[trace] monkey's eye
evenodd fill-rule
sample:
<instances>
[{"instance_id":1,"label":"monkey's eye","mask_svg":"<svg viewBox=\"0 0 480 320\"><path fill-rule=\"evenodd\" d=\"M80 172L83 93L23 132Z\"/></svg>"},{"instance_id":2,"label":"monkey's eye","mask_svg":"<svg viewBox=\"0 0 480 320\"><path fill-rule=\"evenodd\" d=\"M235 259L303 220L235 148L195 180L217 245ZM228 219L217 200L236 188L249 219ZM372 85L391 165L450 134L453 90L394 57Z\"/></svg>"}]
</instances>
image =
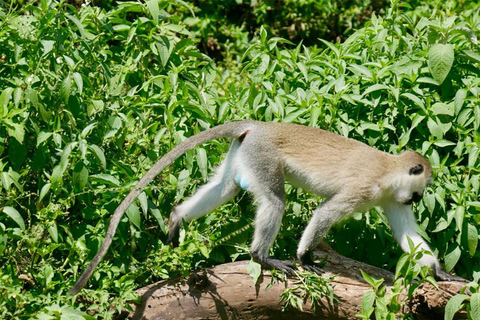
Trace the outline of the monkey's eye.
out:
<instances>
[{"instance_id":1,"label":"monkey's eye","mask_svg":"<svg viewBox=\"0 0 480 320\"><path fill-rule=\"evenodd\" d=\"M418 164L410 168L409 173L409 175L417 175L421 174L424 170L424 168L422 164Z\"/></svg>"}]
</instances>

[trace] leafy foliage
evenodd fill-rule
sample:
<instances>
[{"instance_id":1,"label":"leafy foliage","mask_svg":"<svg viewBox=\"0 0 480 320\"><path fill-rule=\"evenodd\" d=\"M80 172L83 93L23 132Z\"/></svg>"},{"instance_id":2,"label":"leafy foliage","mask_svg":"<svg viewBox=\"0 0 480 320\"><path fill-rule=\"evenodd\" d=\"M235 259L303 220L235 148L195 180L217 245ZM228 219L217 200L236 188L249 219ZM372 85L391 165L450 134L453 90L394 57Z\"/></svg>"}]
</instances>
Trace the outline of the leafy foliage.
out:
<instances>
[{"instance_id":1,"label":"leafy foliage","mask_svg":"<svg viewBox=\"0 0 480 320\"><path fill-rule=\"evenodd\" d=\"M63 2L40 0L15 9L6 5L0 7L0 318L57 318L63 316L108 318L135 298L134 288L153 281L227 261L248 257L248 246L252 231L253 208L246 194L201 219L185 225L178 250L165 246L167 213L174 204L193 192L221 160L228 143L212 142L186 154L142 194L123 219L111 249L80 296L68 297L66 293L83 267L97 251L113 209L144 172L162 155L183 139L216 124L248 118L269 121L295 122L326 129L360 140L394 154L408 147L426 155L435 167L436 181L417 208L421 230L449 271L478 280L480 261L478 250L480 169L480 123L478 26L480 22L478 7L455 14L460 5L421 3L413 9L396 1L386 5L382 15L373 14L364 27L355 30L342 44L320 40L312 47L269 35L265 28L259 28L251 42L244 30L229 26L237 47L223 63L217 63L197 49L204 36L197 27L208 22L207 16L191 14L200 8L181 1L123 1L107 10L87 5L77 8ZM340 252L358 260L392 269L401 254L380 211L374 210L333 227L328 240ZM287 185L288 199L284 223L272 253L279 258L292 258L298 237L320 200Z\"/></svg>"},{"instance_id":2,"label":"leafy foliage","mask_svg":"<svg viewBox=\"0 0 480 320\"><path fill-rule=\"evenodd\" d=\"M361 319L371 319L373 315L375 319L384 319L393 320L397 319L400 313L403 319L414 319L413 315L406 311L407 304L413 297L418 287L423 283L429 282L437 288L437 283L430 274L430 268L416 264L423 254L430 254L416 248L409 238L410 253L404 253L397 262L392 290L387 291L386 287L383 285L384 279L377 279L369 275L361 269L364 280L374 289L365 294L362 298L362 311L356 316Z\"/></svg>"}]
</instances>

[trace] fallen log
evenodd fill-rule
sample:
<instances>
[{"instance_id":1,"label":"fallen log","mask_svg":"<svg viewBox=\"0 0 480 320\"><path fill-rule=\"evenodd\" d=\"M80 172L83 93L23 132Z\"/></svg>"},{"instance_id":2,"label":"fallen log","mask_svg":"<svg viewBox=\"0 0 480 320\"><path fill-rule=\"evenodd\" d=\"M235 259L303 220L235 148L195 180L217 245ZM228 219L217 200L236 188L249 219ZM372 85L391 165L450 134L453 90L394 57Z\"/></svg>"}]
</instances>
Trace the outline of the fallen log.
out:
<instances>
[{"instance_id":1,"label":"fallen log","mask_svg":"<svg viewBox=\"0 0 480 320\"><path fill-rule=\"evenodd\" d=\"M338 300L331 304L328 297L323 298L315 313L307 302L303 307L303 311L293 310L282 311L282 307L279 302L281 293L295 281L291 278L286 282L277 282L266 291L266 286L270 284L272 276L268 271L264 271L257 284L253 285L253 279L247 272L248 261L242 261L225 264L191 274L188 278L178 278L161 281L138 290L142 304L134 306L134 311L125 315L130 319L163 319L167 320L194 319L294 319L359 319L354 316L361 311L362 296L372 289L362 278L360 269L377 278L384 278L387 289L393 284L393 273L347 258L328 248L322 248L326 251L316 251L315 256L320 259L329 257L323 269L326 273L322 276L335 276L330 283ZM438 282L439 290L429 284L422 284L407 307L416 319L444 319L445 306L449 299L459 291L466 284L462 282ZM456 319L466 318L466 314L457 314Z\"/></svg>"}]
</instances>

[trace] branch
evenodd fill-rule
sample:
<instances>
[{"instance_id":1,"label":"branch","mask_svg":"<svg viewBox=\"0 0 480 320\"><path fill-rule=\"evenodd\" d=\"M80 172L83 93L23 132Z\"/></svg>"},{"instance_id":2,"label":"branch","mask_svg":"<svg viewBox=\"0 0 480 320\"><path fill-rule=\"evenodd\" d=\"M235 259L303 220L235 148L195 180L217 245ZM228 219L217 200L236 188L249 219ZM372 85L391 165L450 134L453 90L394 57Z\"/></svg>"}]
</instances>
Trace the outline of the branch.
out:
<instances>
[{"instance_id":1,"label":"branch","mask_svg":"<svg viewBox=\"0 0 480 320\"><path fill-rule=\"evenodd\" d=\"M325 276L336 276L330 283L338 300L332 306L326 296L322 301L315 315L307 302L303 307L303 311L295 310L282 311L282 307L279 303L281 294L287 286L292 286L294 278L286 283L276 282L269 290L265 289L272 277L268 271L264 272L257 285L253 285L253 278L246 272L248 261L243 261L224 264L216 267L193 273L187 278L178 278L161 281L138 290L141 300L141 305L133 306L134 311L129 314L125 313L121 316L136 319L264 319L308 319L314 316L320 319L359 319L354 316L361 311L361 301L364 294L372 289L362 278L360 269L375 277L384 278L388 290L393 283L393 276L391 272L344 257L329 248L323 248L327 251L316 251L315 256L321 259L328 255L328 260L324 268ZM458 282L438 282L439 291L429 284L422 285L408 306L417 319L444 319L445 305L451 297L459 292L466 283ZM458 316L466 318L465 313Z\"/></svg>"}]
</instances>

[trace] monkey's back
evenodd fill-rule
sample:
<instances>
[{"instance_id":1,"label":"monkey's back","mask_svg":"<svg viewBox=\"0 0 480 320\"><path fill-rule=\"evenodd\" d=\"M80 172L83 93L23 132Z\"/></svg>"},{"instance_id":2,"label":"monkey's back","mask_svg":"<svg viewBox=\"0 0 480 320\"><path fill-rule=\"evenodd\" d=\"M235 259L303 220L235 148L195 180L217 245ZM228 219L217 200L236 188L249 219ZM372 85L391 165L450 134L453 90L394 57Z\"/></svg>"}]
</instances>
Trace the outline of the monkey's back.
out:
<instances>
[{"instance_id":1,"label":"monkey's back","mask_svg":"<svg viewBox=\"0 0 480 320\"><path fill-rule=\"evenodd\" d=\"M283 123L254 123L259 125L258 129L264 133L265 143L274 145L278 151L286 177L293 185L304 188L320 195L329 197L346 190L357 193L364 193L371 192L371 188L376 178L384 174L386 170L386 158L392 156L353 139L347 138L331 132L315 128L299 125Z\"/></svg>"}]
</instances>

